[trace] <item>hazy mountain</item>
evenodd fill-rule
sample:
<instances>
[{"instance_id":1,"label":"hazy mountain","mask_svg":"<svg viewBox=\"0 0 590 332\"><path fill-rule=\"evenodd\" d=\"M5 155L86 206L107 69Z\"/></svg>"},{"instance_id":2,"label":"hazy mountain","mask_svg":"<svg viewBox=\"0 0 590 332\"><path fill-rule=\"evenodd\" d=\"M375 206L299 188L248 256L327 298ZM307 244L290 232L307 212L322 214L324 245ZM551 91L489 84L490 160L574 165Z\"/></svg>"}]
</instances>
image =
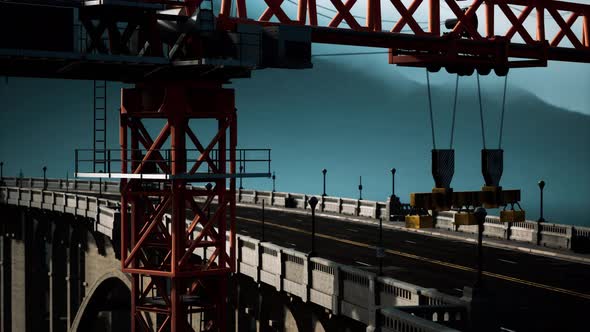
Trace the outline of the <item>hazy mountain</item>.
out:
<instances>
[{"instance_id":1,"label":"hazy mountain","mask_svg":"<svg viewBox=\"0 0 590 332\"><path fill-rule=\"evenodd\" d=\"M432 147L426 87L407 80L392 66L390 78L366 73L358 68L350 69L343 65L324 61L315 61L315 69L306 71L257 71L253 78L236 82L240 119L240 143L244 146L268 146L273 148L273 168L277 171L279 190L321 193L321 168L328 168L328 194L358 197L358 176L363 175L364 198L383 200L391 189L389 168L397 167L396 192L406 201L411 191L429 191L433 185L430 169L430 151ZM546 180L546 217L563 223L590 224L590 219L584 211L587 204L584 192L590 185L590 148L590 117L548 105L526 91L508 88L503 143L505 151L505 170L502 182L505 188L522 188L524 197L523 208L527 209L529 218L538 218L538 179ZM478 190L484 182L480 172L481 129L475 77L461 78L455 131L456 169L453 185L456 190ZM487 147L497 149L503 86L486 84L493 78L481 77ZM454 91L453 86L436 86L432 89L437 147L448 148Z\"/></svg>"}]
</instances>

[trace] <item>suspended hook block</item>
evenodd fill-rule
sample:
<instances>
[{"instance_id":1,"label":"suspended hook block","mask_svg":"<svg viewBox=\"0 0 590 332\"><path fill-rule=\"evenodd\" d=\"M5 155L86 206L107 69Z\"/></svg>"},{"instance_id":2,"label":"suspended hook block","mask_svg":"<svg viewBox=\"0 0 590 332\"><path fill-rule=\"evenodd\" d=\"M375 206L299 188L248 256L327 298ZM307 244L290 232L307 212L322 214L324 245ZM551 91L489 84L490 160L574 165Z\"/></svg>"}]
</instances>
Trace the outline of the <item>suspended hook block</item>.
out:
<instances>
[{"instance_id":1,"label":"suspended hook block","mask_svg":"<svg viewBox=\"0 0 590 332\"><path fill-rule=\"evenodd\" d=\"M482 173L485 181L485 185L489 187L498 187L503 173L503 149L482 149L481 153L482 169Z\"/></svg>"},{"instance_id":2,"label":"suspended hook block","mask_svg":"<svg viewBox=\"0 0 590 332\"><path fill-rule=\"evenodd\" d=\"M481 154L481 160L482 174L485 181L485 185L482 189L483 199L485 208L496 208L500 206L502 188L499 183L503 173L503 149L482 149Z\"/></svg>"},{"instance_id":3,"label":"suspended hook block","mask_svg":"<svg viewBox=\"0 0 590 332\"><path fill-rule=\"evenodd\" d=\"M436 188L450 188L451 181L454 175L454 149L432 149L432 173Z\"/></svg>"}]
</instances>

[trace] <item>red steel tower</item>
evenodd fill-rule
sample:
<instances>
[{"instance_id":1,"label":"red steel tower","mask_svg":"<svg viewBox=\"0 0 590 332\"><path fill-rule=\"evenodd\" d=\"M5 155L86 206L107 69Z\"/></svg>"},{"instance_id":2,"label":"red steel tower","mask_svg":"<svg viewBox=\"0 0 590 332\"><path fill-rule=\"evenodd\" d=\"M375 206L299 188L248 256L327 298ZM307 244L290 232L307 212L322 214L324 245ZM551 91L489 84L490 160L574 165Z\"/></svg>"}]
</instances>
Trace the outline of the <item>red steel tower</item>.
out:
<instances>
[{"instance_id":1,"label":"red steel tower","mask_svg":"<svg viewBox=\"0 0 590 332\"><path fill-rule=\"evenodd\" d=\"M193 320L198 312L205 330L225 330L225 305L229 272L234 270L235 238L234 225L235 213L235 171L237 132L233 90L222 88L220 82L158 82L142 84L122 91L120 134L122 170L121 204L130 207L130 214L121 212L121 253L122 271L132 275L132 331L149 331L147 315L156 316L160 331L192 331ZM217 133L205 146L188 124L192 121L215 120ZM155 119L162 125L157 137L152 138L145 122ZM190 186L195 181L212 183L204 189ZM201 258L192 253L198 248L203 248L206 255ZM196 152L197 157L191 160L191 152ZM187 149L188 144L193 144L195 149ZM206 213L213 205L214 213ZM225 246L229 237L229 248Z\"/></svg>"}]
</instances>

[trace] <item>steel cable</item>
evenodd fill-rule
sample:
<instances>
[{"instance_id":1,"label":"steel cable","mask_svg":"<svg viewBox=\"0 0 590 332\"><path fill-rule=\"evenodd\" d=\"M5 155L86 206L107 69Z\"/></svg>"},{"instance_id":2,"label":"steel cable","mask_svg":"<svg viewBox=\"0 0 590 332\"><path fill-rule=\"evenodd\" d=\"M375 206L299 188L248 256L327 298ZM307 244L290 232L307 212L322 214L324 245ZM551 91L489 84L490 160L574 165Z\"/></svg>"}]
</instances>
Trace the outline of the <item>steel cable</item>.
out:
<instances>
[{"instance_id":1,"label":"steel cable","mask_svg":"<svg viewBox=\"0 0 590 332\"><path fill-rule=\"evenodd\" d=\"M477 78L478 96L479 102L480 120L482 137L483 147L484 151L486 148L485 133L484 128L483 109L482 105L481 90L480 84L479 73L477 73Z\"/></svg>"},{"instance_id":2,"label":"steel cable","mask_svg":"<svg viewBox=\"0 0 590 332\"><path fill-rule=\"evenodd\" d=\"M458 91L459 75L456 75L455 94L454 98L454 102L452 118L451 134L450 141L450 149L454 148L453 147L454 131L455 127L456 109L457 107Z\"/></svg>"},{"instance_id":3,"label":"steel cable","mask_svg":"<svg viewBox=\"0 0 590 332\"><path fill-rule=\"evenodd\" d=\"M429 109L430 117L431 129L432 137L433 149L436 149L435 138L435 133L433 117L433 113L431 95L431 90L428 70L426 69L427 86L428 94Z\"/></svg>"},{"instance_id":4,"label":"steel cable","mask_svg":"<svg viewBox=\"0 0 590 332\"><path fill-rule=\"evenodd\" d=\"M507 83L508 73L505 77L504 87L503 94L503 99L501 117L500 126L499 141L498 148L501 149L502 145L503 132L504 120L505 109L506 101Z\"/></svg>"}]
</instances>

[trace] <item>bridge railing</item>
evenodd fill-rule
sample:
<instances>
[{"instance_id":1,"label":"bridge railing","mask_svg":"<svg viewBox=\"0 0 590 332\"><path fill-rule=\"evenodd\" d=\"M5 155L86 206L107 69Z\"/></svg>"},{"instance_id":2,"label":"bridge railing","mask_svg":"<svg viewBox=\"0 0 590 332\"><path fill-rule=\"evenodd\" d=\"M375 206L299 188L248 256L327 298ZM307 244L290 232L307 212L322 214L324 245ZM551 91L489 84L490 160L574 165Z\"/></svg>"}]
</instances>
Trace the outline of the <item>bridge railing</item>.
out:
<instances>
[{"instance_id":1,"label":"bridge railing","mask_svg":"<svg viewBox=\"0 0 590 332\"><path fill-rule=\"evenodd\" d=\"M332 313L346 316L369 325L381 324L381 328L386 328L385 321L378 316L385 316L395 320L401 317L407 326L415 328L428 327L425 331L444 331L446 327L432 322L432 317L448 317L452 314L452 319L440 320L443 324L450 324L459 327L466 323L467 301L441 293L433 289L427 289L388 277L380 277L371 272L344 265L319 257L311 257L306 254L244 235L237 235L237 272L248 276L258 283L264 283L273 287L278 291L297 296L304 302L310 302L330 310ZM390 307L401 309L415 310L421 314L413 316L402 311L391 311ZM422 305L432 309L418 310ZM445 331L455 331L449 328Z\"/></svg>"},{"instance_id":2,"label":"bridge railing","mask_svg":"<svg viewBox=\"0 0 590 332\"><path fill-rule=\"evenodd\" d=\"M0 203L65 213L71 214L80 217L94 219L93 230L104 234L112 238L117 216L119 204L117 200L111 200L94 196L87 196L75 192L69 193L58 191L45 190L41 188L23 188L2 186L0 189Z\"/></svg>"},{"instance_id":3,"label":"bridge railing","mask_svg":"<svg viewBox=\"0 0 590 332\"><path fill-rule=\"evenodd\" d=\"M551 248L572 249L579 252L590 252L590 227L567 225L543 222L541 226L535 221L529 221L509 223L502 223L497 216L487 216L484 225L484 235L489 237L536 244L539 238L539 245ZM316 208L318 212L328 216L356 217L390 221L394 217L389 199L384 202L316 195L320 201ZM309 212L310 208L308 201L311 195L296 193L249 190L237 190L236 199L238 203L247 205L260 206L264 200L267 207L271 207L302 212ZM47 189L83 192L97 192L102 191L103 194L119 194L119 182L108 182L54 179L46 179ZM454 225L454 212L441 212L437 214L435 227L461 233L468 233L475 234L478 226ZM3 179L6 186L16 187L43 188L44 182L42 178L27 178L21 179L12 177Z\"/></svg>"}]
</instances>

